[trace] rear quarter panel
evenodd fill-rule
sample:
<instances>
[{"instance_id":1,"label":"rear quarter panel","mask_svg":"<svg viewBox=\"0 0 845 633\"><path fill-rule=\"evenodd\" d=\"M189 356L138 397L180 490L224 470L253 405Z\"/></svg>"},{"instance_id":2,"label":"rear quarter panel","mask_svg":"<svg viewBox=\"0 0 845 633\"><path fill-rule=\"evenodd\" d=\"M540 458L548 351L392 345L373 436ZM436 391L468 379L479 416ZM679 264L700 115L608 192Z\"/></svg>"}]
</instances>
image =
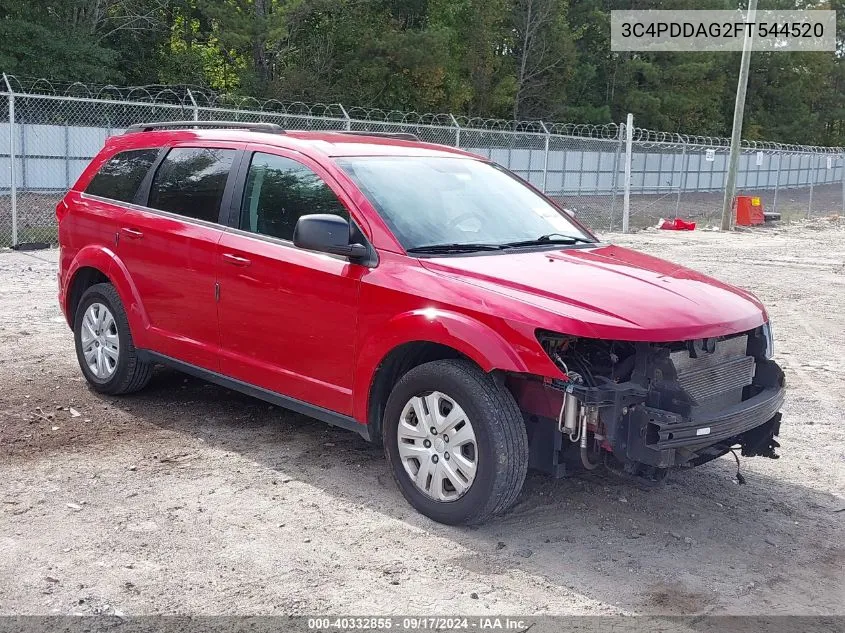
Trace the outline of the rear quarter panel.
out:
<instances>
[{"instance_id":1,"label":"rear quarter panel","mask_svg":"<svg viewBox=\"0 0 845 633\"><path fill-rule=\"evenodd\" d=\"M59 303L68 323L72 328L73 316L70 312L68 293L76 273L83 267L95 268L113 280L127 309L131 324L135 330L132 319L143 312L137 299L137 294L133 296L126 272L121 266L113 267L119 261L115 251L116 241L121 219L127 210L122 203L88 195L84 191L101 166L117 152L130 149L156 148L156 144L148 143L146 138L110 137L100 152L95 156L57 206L58 240L60 251L58 280L59 288Z\"/></svg>"}]
</instances>

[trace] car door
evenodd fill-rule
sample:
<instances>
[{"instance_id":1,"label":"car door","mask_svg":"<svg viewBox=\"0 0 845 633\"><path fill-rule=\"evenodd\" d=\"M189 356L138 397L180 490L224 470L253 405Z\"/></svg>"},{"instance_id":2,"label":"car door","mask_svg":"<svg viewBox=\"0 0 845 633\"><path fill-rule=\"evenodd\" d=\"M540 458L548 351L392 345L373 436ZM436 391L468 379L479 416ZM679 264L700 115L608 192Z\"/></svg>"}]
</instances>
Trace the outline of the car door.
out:
<instances>
[{"instance_id":1,"label":"car door","mask_svg":"<svg viewBox=\"0 0 845 633\"><path fill-rule=\"evenodd\" d=\"M273 148L272 153L256 151L244 158L241 196L234 198L233 228L223 236L219 244L221 371L226 375L311 404L345 414L352 413L352 384L360 279L369 269L340 257L294 248L292 237L297 218L311 213L333 213L349 218L349 200L328 174L312 161L295 153Z\"/></svg>"},{"instance_id":2,"label":"car door","mask_svg":"<svg viewBox=\"0 0 845 633\"><path fill-rule=\"evenodd\" d=\"M244 144L197 142L170 146L139 193L138 205L130 206L121 219L118 253L127 269L140 297L146 317L149 347L160 354L206 369L219 371L219 333L217 316L216 289L218 261L216 248L224 229L220 222L221 206L235 180L229 176L240 157Z\"/></svg>"}]
</instances>

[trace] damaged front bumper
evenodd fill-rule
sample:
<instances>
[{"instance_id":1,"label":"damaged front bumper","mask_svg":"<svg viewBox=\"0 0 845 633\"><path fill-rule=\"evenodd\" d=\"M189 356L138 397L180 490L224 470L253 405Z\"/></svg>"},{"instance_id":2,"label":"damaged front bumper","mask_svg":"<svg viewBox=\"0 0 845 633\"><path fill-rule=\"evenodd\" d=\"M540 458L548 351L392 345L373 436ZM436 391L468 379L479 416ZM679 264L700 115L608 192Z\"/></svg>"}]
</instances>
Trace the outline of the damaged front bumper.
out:
<instances>
[{"instance_id":1,"label":"damaged front bumper","mask_svg":"<svg viewBox=\"0 0 845 633\"><path fill-rule=\"evenodd\" d=\"M513 380L511 386L524 413L529 433L530 466L557 476L564 476L568 464L579 463L566 457L576 451L575 442L579 443L583 457L586 436L592 457L612 455L628 472L642 474L670 468L695 466L725 454L733 447L740 446L744 456L764 456L774 458L785 392L784 376L779 366L760 352L762 331L745 333L726 341L692 342L689 351L652 344L637 344L633 371L623 383L599 378L585 384L555 379L533 380ZM573 423L566 401L577 408L577 422Z\"/></svg>"},{"instance_id":2,"label":"damaged front bumper","mask_svg":"<svg viewBox=\"0 0 845 633\"><path fill-rule=\"evenodd\" d=\"M759 456L776 457L774 450L778 445L774 438L780 431L780 410L785 398L785 388L781 386L770 386L748 399L719 411L686 417L681 414L642 405L630 407L627 415L611 423L618 448L622 450L627 459L651 466L666 468L674 466L697 465L724 454L733 446L740 445L745 456Z\"/></svg>"},{"instance_id":3,"label":"damaged front bumper","mask_svg":"<svg viewBox=\"0 0 845 633\"><path fill-rule=\"evenodd\" d=\"M628 424L628 446L640 446L644 449L661 453L670 449L691 450L736 437L769 421L776 415L784 401L785 389L770 388L745 401L717 413L689 419L677 414L645 406L637 407L631 412Z\"/></svg>"}]
</instances>

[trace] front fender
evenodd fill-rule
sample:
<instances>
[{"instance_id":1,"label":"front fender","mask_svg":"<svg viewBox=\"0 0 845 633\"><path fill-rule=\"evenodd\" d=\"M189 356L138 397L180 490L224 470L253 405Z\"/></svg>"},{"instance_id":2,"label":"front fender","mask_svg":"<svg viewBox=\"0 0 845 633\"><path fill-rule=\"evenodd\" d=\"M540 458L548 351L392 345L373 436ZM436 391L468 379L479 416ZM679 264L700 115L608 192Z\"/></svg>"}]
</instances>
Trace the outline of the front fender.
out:
<instances>
[{"instance_id":1,"label":"front fender","mask_svg":"<svg viewBox=\"0 0 845 633\"><path fill-rule=\"evenodd\" d=\"M414 342L432 342L451 347L471 359L486 372L496 369L521 373L530 372L531 368L516 351L522 344L508 341L488 325L463 314L434 308L425 308L399 314L361 339L360 353L356 365L353 404L353 415L360 423L367 423L370 391L377 370L389 353L398 346Z\"/></svg>"},{"instance_id":2,"label":"front fender","mask_svg":"<svg viewBox=\"0 0 845 633\"><path fill-rule=\"evenodd\" d=\"M123 304L136 347L144 347L149 326L149 320L138 292L125 265L113 250L99 245L89 245L79 250L68 267L67 273L64 277L60 294L63 310L70 325L73 321L70 303L70 292L79 271L84 268L93 268L105 274L117 291Z\"/></svg>"}]
</instances>

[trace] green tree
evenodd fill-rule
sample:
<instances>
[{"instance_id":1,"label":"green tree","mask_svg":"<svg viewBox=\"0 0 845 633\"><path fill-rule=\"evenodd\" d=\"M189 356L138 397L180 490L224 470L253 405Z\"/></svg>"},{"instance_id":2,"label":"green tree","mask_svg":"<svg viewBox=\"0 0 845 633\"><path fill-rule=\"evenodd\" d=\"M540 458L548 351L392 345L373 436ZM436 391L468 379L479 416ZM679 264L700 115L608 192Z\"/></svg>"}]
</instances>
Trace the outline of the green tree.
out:
<instances>
[{"instance_id":1,"label":"green tree","mask_svg":"<svg viewBox=\"0 0 845 633\"><path fill-rule=\"evenodd\" d=\"M201 84L226 95L273 98L285 101L332 102L394 110L445 111L474 116L600 123L622 120L631 111L640 126L688 134L729 135L739 62L738 53L623 53L610 51L610 12L615 9L665 9L736 8L735 0L379 0L28 0L0 0L0 70L12 74L87 83L142 84ZM845 144L845 0L766 0L764 8L832 8L838 10L838 53L753 53L746 111L745 136L798 143Z\"/></svg>"}]
</instances>

